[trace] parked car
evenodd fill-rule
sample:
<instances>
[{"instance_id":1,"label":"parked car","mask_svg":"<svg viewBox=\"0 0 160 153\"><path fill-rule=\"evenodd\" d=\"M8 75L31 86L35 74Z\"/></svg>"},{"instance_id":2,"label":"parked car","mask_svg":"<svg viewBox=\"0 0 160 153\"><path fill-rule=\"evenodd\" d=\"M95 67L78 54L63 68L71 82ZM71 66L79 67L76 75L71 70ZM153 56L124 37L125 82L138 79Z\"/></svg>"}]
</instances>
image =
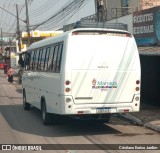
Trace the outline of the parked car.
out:
<instances>
[{"instance_id":1,"label":"parked car","mask_svg":"<svg viewBox=\"0 0 160 153\"><path fill-rule=\"evenodd\" d=\"M0 61L0 69L4 69L4 67L8 64L6 62Z\"/></svg>"}]
</instances>

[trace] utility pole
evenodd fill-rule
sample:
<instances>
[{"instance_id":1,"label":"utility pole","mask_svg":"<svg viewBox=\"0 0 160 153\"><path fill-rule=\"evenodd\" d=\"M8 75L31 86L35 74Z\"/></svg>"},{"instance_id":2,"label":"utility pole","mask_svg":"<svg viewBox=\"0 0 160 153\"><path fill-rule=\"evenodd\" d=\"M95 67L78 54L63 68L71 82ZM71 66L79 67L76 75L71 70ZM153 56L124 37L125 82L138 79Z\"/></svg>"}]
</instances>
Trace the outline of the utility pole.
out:
<instances>
[{"instance_id":1,"label":"utility pole","mask_svg":"<svg viewBox=\"0 0 160 153\"><path fill-rule=\"evenodd\" d=\"M28 35L28 46L30 46L31 42L30 34L29 23L29 19L28 6L28 0L25 0L26 10L26 27Z\"/></svg>"},{"instance_id":2,"label":"utility pole","mask_svg":"<svg viewBox=\"0 0 160 153\"><path fill-rule=\"evenodd\" d=\"M2 27L1 30L1 51L3 54L3 38Z\"/></svg>"},{"instance_id":3,"label":"utility pole","mask_svg":"<svg viewBox=\"0 0 160 153\"><path fill-rule=\"evenodd\" d=\"M20 34L20 30L19 26L20 28L19 23L19 16L18 9L18 5L16 3L16 7L17 17L17 28L18 42L19 52L21 52L21 39L19 38L21 38Z\"/></svg>"},{"instance_id":4,"label":"utility pole","mask_svg":"<svg viewBox=\"0 0 160 153\"><path fill-rule=\"evenodd\" d=\"M9 49L10 47L9 51L9 55L11 55L12 49L11 50L12 42L10 37L9 39Z\"/></svg>"}]
</instances>

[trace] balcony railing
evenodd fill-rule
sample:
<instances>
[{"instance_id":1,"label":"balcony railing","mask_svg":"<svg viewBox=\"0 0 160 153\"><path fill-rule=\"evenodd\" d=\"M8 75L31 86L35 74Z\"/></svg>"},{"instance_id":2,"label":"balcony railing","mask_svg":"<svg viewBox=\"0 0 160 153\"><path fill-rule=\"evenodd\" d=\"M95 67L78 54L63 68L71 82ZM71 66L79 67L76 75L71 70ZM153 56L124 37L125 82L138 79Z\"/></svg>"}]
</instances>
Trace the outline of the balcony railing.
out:
<instances>
[{"instance_id":1,"label":"balcony railing","mask_svg":"<svg viewBox=\"0 0 160 153\"><path fill-rule=\"evenodd\" d=\"M102 22L106 22L106 21L121 17L132 13L138 10L137 9L137 8L124 7L122 8L115 8L103 10L99 10L98 13L82 18L81 21L91 21Z\"/></svg>"}]
</instances>

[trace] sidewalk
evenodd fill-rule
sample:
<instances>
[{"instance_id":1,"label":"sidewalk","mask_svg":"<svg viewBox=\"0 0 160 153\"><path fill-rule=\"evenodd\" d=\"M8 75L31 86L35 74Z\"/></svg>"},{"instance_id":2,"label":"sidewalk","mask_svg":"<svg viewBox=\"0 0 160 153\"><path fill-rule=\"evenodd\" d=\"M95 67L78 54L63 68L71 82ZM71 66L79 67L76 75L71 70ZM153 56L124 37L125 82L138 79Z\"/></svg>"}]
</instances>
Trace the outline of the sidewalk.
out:
<instances>
[{"instance_id":1,"label":"sidewalk","mask_svg":"<svg viewBox=\"0 0 160 153\"><path fill-rule=\"evenodd\" d=\"M141 105L140 112L128 113L124 114L120 114L120 116L125 118L131 121L136 124L140 125L153 130L159 132L160 132L160 107L155 106L147 104L142 103Z\"/></svg>"},{"instance_id":2,"label":"sidewalk","mask_svg":"<svg viewBox=\"0 0 160 153\"><path fill-rule=\"evenodd\" d=\"M13 85L18 89L21 90L22 89L22 85L20 83L19 85L18 77L18 73L19 69L17 68L15 69L13 69L13 80L14 80L12 84ZM4 78L6 78L7 81L8 78L7 74L4 74L4 70L0 70L0 76Z\"/></svg>"}]
</instances>

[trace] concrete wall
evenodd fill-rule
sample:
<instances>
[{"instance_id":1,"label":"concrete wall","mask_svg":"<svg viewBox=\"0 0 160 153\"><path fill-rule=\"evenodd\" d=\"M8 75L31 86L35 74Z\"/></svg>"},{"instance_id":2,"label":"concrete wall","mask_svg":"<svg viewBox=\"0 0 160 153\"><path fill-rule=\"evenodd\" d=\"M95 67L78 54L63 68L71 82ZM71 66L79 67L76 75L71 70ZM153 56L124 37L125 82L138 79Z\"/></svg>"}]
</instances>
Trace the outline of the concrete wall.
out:
<instances>
[{"instance_id":1,"label":"concrete wall","mask_svg":"<svg viewBox=\"0 0 160 153\"><path fill-rule=\"evenodd\" d=\"M106 2L107 14L107 19L109 20L116 16L116 13L120 15L121 14L122 16L123 12L122 14L123 10L122 12L123 9L121 8L125 6L122 6L122 0L106 0L105 4ZM136 10L139 10L140 0L129 0L128 3L128 13L131 13ZM117 10L117 12L114 11Z\"/></svg>"},{"instance_id":2,"label":"concrete wall","mask_svg":"<svg viewBox=\"0 0 160 153\"><path fill-rule=\"evenodd\" d=\"M148 56L142 55L140 56L141 62L141 71L142 69L141 78L141 92L142 94L141 100L142 104L143 102L155 105L160 106L160 56Z\"/></svg>"},{"instance_id":3,"label":"concrete wall","mask_svg":"<svg viewBox=\"0 0 160 153\"><path fill-rule=\"evenodd\" d=\"M108 21L109 20L113 18L111 17L114 17L116 14L117 13L112 10L115 8L120 8L121 6L121 0L116 0L116 3L115 0L106 0L107 16Z\"/></svg>"},{"instance_id":4,"label":"concrete wall","mask_svg":"<svg viewBox=\"0 0 160 153\"><path fill-rule=\"evenodd\" d=\"M133 33L133 22L132 17L133 19L133 14L130 14L119 18L107 21L107 23L121 23L129 25L128 26L128 30L132 35Z\"/></svg>"}]
</instances>

